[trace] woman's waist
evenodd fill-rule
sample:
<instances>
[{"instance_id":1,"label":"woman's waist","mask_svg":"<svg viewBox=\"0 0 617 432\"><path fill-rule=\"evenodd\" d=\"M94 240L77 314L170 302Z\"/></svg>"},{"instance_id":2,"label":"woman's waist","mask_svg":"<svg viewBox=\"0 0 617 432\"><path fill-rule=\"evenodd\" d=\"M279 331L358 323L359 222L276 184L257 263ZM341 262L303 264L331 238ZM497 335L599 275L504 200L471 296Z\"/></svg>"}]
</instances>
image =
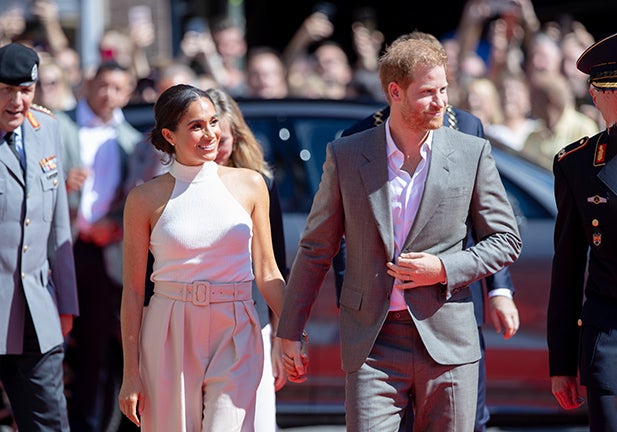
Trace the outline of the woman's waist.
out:
<instances>
[{"instance_id":1,"label":"woman's waist","mask_svg":"<svg viewBox=\"0 0 617 432\"><path fill-rule=\"evenodd\" d=\"M189 302L198 305L207 305L211 303L219 303L239 301L243 301L252 299L252 280L228 282L212 282L203 280L191 282L179 282L154 280L154 293L167 298L180 301Z\"/></svg>"}]
</instances>

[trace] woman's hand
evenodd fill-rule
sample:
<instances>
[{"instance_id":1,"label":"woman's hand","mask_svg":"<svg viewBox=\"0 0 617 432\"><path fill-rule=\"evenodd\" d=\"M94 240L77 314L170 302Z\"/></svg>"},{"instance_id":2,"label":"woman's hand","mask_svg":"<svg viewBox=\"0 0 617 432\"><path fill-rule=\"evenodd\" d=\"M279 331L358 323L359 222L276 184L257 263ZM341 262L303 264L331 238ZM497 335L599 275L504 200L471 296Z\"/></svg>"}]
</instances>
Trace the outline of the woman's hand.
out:
<instances>
[{"instance_id":1,"label":"woman's hand","mask_svg":"<svg viewBox=\"0 0 617 432\"><path fill-rule=\"evenodd\" d=\"M128 378L124 378L118 397L120 408L124 415L136 425L140 428L140 419L143 411L145 398L143 393L141 380L138 375Z\"/></svg>"}]
</instances>

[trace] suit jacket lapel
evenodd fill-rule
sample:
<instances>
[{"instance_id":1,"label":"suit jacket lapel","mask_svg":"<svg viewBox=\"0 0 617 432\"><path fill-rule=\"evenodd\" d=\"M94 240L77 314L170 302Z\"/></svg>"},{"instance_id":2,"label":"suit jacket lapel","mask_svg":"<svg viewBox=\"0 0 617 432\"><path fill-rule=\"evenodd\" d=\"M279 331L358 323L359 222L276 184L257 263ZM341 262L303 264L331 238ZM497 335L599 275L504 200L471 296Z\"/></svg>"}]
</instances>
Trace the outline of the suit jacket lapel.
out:
<instances>
[{"instance_id":1,"label":"suit jacket lapel","mask_svg":"<svg viewBox=\"0 0 617 432\"><path fill-rule=\"evenodd\" d=\"M450 171L448 155L454 150L445 138L440 129L434 131L432 142L432 147L429 168L423 194L418 211L405 243L404 249L408 248L422 231L432 217L441 201L448 184Z\"/></svg>"},{"instance_id":2,"label":"suit jacket lapel","mask_svg":"<svg viewBox=\"0 0 617 432\"><path fill-rule=\"evenodd\" d=\"M369 203L370 209L375 219L378 231L383 241L387 256L393 258L394 252L394 241L392 223L393 225L388 182L388 171L385 157L386 155L385 124L373 129L373 134L369 135L369 139L363 140L359 146L359 151L363 154L368 162L358 168Z\"/></svg>"}]
</instances>

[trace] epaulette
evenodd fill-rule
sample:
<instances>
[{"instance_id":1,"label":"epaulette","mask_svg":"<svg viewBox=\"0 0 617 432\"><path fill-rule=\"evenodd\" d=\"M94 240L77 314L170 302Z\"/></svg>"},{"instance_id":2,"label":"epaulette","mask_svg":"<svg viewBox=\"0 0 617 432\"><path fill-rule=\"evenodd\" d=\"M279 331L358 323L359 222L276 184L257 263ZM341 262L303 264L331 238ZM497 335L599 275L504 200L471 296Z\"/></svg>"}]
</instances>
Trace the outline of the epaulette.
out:
<instances>
[{"instance_id":1,"label":"epaulette","mask_svg":"<svg viewBox=\"0 0 617 432\"><path fill-rule=\"evenodd\" d=\"M451 105L447 105L445 111L446 118L446 122L445 124L449 127L456 130L459 130L458 121L458 120L454 111Z\"/></svg>"},{"instance_id":2,"label":"epaulette","mask_svg":"<svg viewBox=\"0 0 617 432\"><path fill-rule=\"evenodd\" d=\"M569 155L577 151L582 149L589 143L590 139L589 137L585 136L578 141L567 146L561 149L557 154L557 161L560 162L564 158Z\"/></svg>"},{"instance_id":3,"label":"epaulette","mask_svg":"<svg viewBox=\"0 0 617 432\"><path fill-rule=\"evenodd\" d=\"M32 104L31 107L32 109L46 114L50 116L55 118L55 116L53 112L49 109L43 106L36 104Z\"/></svg>"},{"instance_id":4,"label":"epaulette","mask_svg":"<svg viewBox=\"0 0 617 432\"><path fill-rule=\"evenodd\" d=\"M379 111L374 112L372 116L374 122L374 126L378 126L383 123L384 123L384 115L382 110L377 110Z\"/></svg>"}]
</instances>

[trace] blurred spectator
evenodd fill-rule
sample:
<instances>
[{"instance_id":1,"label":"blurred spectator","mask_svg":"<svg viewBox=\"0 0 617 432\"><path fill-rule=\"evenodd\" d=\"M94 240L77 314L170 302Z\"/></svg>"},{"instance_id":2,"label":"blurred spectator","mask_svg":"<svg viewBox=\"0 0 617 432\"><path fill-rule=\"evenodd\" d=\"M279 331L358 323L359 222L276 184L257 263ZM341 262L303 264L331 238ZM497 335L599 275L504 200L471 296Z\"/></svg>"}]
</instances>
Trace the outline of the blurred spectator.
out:
<instances>
[{"instance_id":1,"label":"blurred spectator","mask_svg":"<svg viewBox=\"0 0 617 432\"><path fill-rule=\"evenodd\" d=\"M220 57L225 74L225 80L219 84L232 96L240 96L244 94L246 85L245 80L245 57L247 53L247 44L245 38L245 31L242 25L229 17L218 17L212 22L211 34L218 53Z\"/></svg>"},{"instance_id":2,"label":"blurred spectator","mask_svg":"<svg viewBox=\"0 0 617 432\"><path fill-rule=\"evenodd\" d=\"M367 97L385 102L386 100L379 78L378 69L378 61L384 41L384 36L382 32L377 29L377 19L374 10L370 6L356 9L351 29L352 29L353 45L357 60L353 70L353 75L351 86L356 97Z\"/></svg>"},{"instance_id":3,"label":"blurred spectator","mask_svg":"<svg viewBox=\"0 0 617 432\"><path fill-rule=\"evenodd\" d=\"M600 129L595 121L575 109L573 94L566 80L560 72L545 72L536 74L535 79L531 82L532 106L532 115L539 120L538 128L529 134L522 151L526 155L548 169L552 169L552 165L555 154L567 143L571 143L585 136L594 136Z\"/></svg>"},{"instance_id":4,"label":"blurred spectator","mask_svg":"<svg viewBox=\"0 0 617 432\"><path fill-rule=\"evenodd\" d=\"M47 53L39 53L40 58L39 73L39 77L34 102L47 108L53 111L66 111L74 108L76 104L76 99L69 85L65 72L59 64Z\"/></svg>"},{"instance_id":5,"label":"blurred spectator","mask_svg":"<svg viewBox=\"0 0 617 432\"><path fill-rule=\"evenodd\" d=\"M551 74L562 74L562 68L563 54L558 41L548 33L544 32L539 32L533 37L525 63L527 78L534 81L536 74L547 72Z\"/></svg>"},{"instance_id":6,"label":"blurred spectator","mask_svg":"<svg viewBox=\"0 0 617 432\"><path fill-rule=\"evenodd\" d=\"M115 61L130 72L135 82L143 78L149 77L151 70L151 66L145 49L154 41L154 32L153 27L146 22L140 22L129 26L128 31L112 28L107 29L100 38L99 43L99 53L102 62Z\"/></svg>"},{"instance_id":7,"label":"blurred spectator","mask_svg":"<svg viewBox=\"0 0 617 432\"><path fill-rule=\"evenodd\" d=\"M462 94L463 96L461 101L460 108L465 109L480 119L485 130L490 125L502 124L504 120L499 93L493 82L486 78L473 78L465 84Z\"/></svg>"},{"instance_id":8,"label":"blurred spectator","mask_svg":"<svg viewBox=\"0 0 617 432\"><path fill-rule=\"evenodd\" d=\"M216 162L221 165L252 169L262 174L268 187L270 206L270 226L273 248L277 265L283 276L287 274L285 247L282 216L277 187L273 174L264 157L263 149L251 131L244 118L238 105L230 96L220 89L209 89L207 93L213 101L220 118L221 134ZM256 395L256 411L254 432L272 432L277 430L276 417L275 391L279 390L286 384L287 378L282 361L280 347L280 339L273 337L276 333L278 321L276 316L268 307L255 282L252 283L252 294L260 323L264 348L264 367L262 376Z\"/></svg>"},{"instance_id":9,"label":"blurred spectator","mask_svg":"<svg viewBox=\"0 0 617 432\"><path fill-rule=\"evenodd\" d=\"M313 98L343 99L353 97L354 93L351 84L353 72L346 53L339 44L331 40L327 40L320 43L306 61L302 71L296 69L290 77L290 93L295 96ZM301 66L297 63L294 67Z\"/></svg>"},{"instance_id":10,"label":"blurred spectator","mask_svg":"<svg viewBox=\"0 0 617 432\"><path fill-rule=\"evenodd\" d=\"M78 98L81 96L81 89L83 82L83 73L81 65L81 59L79 54L73 47L66 47L54 55L54 59L63 70L68 81L70 87L75 97Z\"/></svg>"},{"instance_id":11,"label":"blurred spectator","mask_svg":"<svg viewBox=\"0 0 617 432\"><path fill-rule=\"evenodd\" d=\"M58 6L56 0L33 0L30 7L30 13L39 21L43 33L45 50L54 56L69 46L69 41L60 23Z\"/></svg>"},{"instance_id":12,"label":"blurred spectator","mask_svg":"<svg viewBox=\"0 0 617 432\"><path fill-rule=\"evenodd\" d=\"M265 46L255 47L250 49L247 56L247 88L245 96L250 97L267 99L284 98L288 96L287 73L280 55L276 50Z\"/></svg>"},{"instance_id":13,"label":"blurred spectator","mask_svg":"<svg viewBox=\"0 0 617 432\"><path fill-rule=\"evenodd\" d=\"M223 66L221 58L218 53L206 20L200 17L194 17L187 22L180 44L180 53L176 60L179 63L183 63L189 66L198 76L205 75L209 75L218 86L223 86L227 79L227 74Z\"/></svg>"},{"instance_id":14,"label":"blurred spectator","mask_svg":"<svg viewBox=\"0 0 617 432\"><path fill-rule=\"evenodd\" d=\"M0 46L3 46L14 41L15 38L23 33L26 27L26 23L23 3L19 1L11 1L0 13Z\"/></svg>"},{"instance_id":15,"label":"blurred spectator","mask_svg":"<svg viewBox=\"0 0 617 432\"><path fill-rule=\"evenodd\" d=\"M498 85L500 99L503 116L503 123L491 124L487 125L485 129L486 136L492 141L497 141L510 147L516 150L521 150L529 134L537 128L537 120L531 118L531 96L527 82L523 75L520 74L516 75L508 74L503 76Z\"/></svg>"},{"instance_id":16,"label":"blurred spectator","mask_svg":"<svg viewBox=\"0 0 617 432\"><path fill-rule=\"evenodd\" d=\"M319 97L320 89L315 74L313 73L314 63L314 59L310 54L309 49L316 43L330 37L334 31L334 26L329 17L327 10L317 9L310 14L302 23L296 31L283 51L283 60L288 72L288 81L290 93L295 96L300 95L310 97Z\"/></svg>"},{"instance_id":17,"label":"blurred spectator","mask_svg":"<svg viewBox=\"0 0 617 432\"><path fill-rule=\"evenodd\" d=\"M564 35L561 41L561 49L563 54L562 71L567 80L575 98L576 107L586 104L593 106L593 102L589 94L589 89L588 76L577 69L576 64L577 60L586 48L594 44L594 37L579 23L572 23L572 31Z\"/></svg>"},{"instance_id":18,"label":"blurred spectator","mask_svg":"<svg viewBox=\"0 0 617 432\"><path fill-rule=\"evenodd\" d=\"M177 62L173 62L161 68L161 69L157 75L155 82L155 88L157 92L157 96L167 89L178 84L186 84L196 86L197 80L197 76L194 71L188 65Z\"/></svg>"}]
</instances>

